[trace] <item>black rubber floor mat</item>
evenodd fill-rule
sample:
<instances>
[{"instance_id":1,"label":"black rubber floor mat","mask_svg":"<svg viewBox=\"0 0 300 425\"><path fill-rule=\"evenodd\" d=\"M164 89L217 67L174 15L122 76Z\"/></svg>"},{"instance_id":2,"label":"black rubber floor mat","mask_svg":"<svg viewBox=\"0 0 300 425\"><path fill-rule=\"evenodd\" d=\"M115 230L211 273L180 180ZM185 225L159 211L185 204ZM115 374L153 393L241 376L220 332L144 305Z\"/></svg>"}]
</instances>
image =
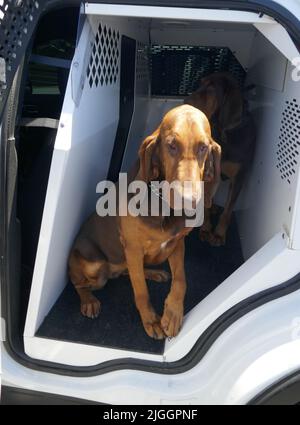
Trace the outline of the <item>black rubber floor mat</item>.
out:
<instances>
[{"instance_id":1,"label":"black rubber floor mat","mask_svg":"<svg viewBox=\"0 0 300 425\"><path fill-rule=\"evenodd\" d=\"M128 277L125 276L108 282L105 288L95 293L101 302L102 308L99 317L94 320L82 317L79 307L79 298L70 282L69 283L45 319L37 333L38 336L54 339L86 344L124 349L143 352L159 354L163 352L164 346L164 341L157 341L147 336L143 329L141 321L135 306L131 285ZM206 243L200 242L197 228L186 238L186 252L185 267L188 285L185 302L185 314L203 299L225 279L242 264L243 260L236 223L233 221L228 232L226 246L217 248L211 247ZM153 306L160 315L163 309L164 301L170 289L170 282L165 283L147 282ZM168 269L168 265L164 263L163 268Z\"/></svg>"}]
</instances>

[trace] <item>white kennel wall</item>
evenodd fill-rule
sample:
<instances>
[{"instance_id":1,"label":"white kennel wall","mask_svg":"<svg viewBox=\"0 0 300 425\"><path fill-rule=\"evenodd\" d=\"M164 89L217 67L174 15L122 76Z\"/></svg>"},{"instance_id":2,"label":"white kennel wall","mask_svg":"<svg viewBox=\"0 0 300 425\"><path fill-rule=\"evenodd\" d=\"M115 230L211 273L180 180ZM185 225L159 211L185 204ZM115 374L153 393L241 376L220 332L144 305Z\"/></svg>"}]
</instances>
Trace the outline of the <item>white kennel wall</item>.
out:
<instances>
[{"instance_id":1,"label":"white kennel wall","mask_svg":"<svg viewBox=\"0 0 300 425\"><path fill-rule=\"evenodd\" d=\"M31 338L67 283L67 259L72 242L82 223L95 208L97 197L96 186L99 181L107 178L107 174L119 119L119 110L121 38L124 35L137 39L143 47L147 39L146 27L135 26L126 19L115 20L110 18L100 19L95 17L86 20L73 59L54 150L35 265L24 335ZM139 106L141 110L148 94L148 90L142 68L139 74L144 76L137 83ZM136 132L140 126L143 132L142 121L133 127Z\"/></svg>"},{"instance_id":2,"label":"white kennel wall","mask_svg":"<svg viewBox=\"0 0 300 425\"><path fill-rule=\"evenodd\" d=\"M252 60L247 77L247 83L256 85L251 104L253 114L255 118L257 130L257 142L255 158L248 181L243 194L243 209L239 216L239 227L244 255L246 259L271 239L273 235L280 232L282 236L288 239L288 245L293 248L292 225L297 206L296 193L299 177L300 149L300 89L299 82L293 81L292 74L294 67L264 36L257 32L254 38L251 56Z\"/></svg>"}]
</instances>

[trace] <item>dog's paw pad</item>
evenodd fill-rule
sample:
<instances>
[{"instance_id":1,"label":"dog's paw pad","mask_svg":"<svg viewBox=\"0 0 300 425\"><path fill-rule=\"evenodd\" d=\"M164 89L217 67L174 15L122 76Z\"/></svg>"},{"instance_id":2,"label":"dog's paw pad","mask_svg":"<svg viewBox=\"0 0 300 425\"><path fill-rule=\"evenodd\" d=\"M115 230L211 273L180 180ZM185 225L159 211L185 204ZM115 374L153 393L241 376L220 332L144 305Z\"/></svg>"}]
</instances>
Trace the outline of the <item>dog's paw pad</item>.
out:
<instances>
[{"instance_id":1,"label":"dog's paw pad","mask_svg":"<svg viewBox=\"0 0 300 425\"><path fill-rule=\"evenodd\" d=\"M171 276L169 272L163 270L147 269L145 271L145 275L146 279L158 282L165 282L170 280L171 278Z\"/></svg>"},{"instance_id":2,"label":"dog's paw pad","mask_svg":"<svg viewBox=\"0 0 300 425\"><path fill-rule=\"evenodd\" d=\"M226 240L225 236L216 234L212 234L209 240L210 245L211 245L215 247L219 247L225 245L225 240Z\"/></svg>"},{"instance_id":3,"label":"dog's paw pad","mask_svg":"<svg viewBox=\"0 0 300 425\"><path fill-rule=\"evenodd\" d=\"M155 312L151 312L147 318L144 317L143 324L145 330L149 337L150 337L157 340L164 339L166 336L161 326L161 318Z\"/></svg>"},{"instance_id":4,"label":"dog's paw pad","mask_svg":"<svg viewBox=\"0 0 300 425\"><path fill-rule=\"evenodd\" d=\"M179 332L181 328L183 320L183 308L182 303L174 304L173 304L166 302L163 316L161 320L161 325L164 332L169 338L175 337Z\"/></svg>"},{"instance_id":5,"label":"dog's paw pad","mask_svg":"<svg viewBox=\"0 0 300 425\"><path fill-rule=\"evenodd\" d=\"M81 312L83 316L94 319L95 318L97 318L100 312L100 308L101 306L100 302L96 297L92 297L91 299L86 302L82 302L81 305Z\"/></svg>"},{"instance_id":6,"label":"dog's paw pad","mask_svg":"<svg viewBox=\"0 0 300 425\"><path fill-rule=\"evenodd\" d=\"M166 336L161 326L159 321L154 323L146 325L145 328L146 331L149 336L154 339L160 340L165 338Z\"/></svg>"},{"instance_id":7,"label":"dog's paw pad","mask_svg":"<svg viewBox=\"0 0 300 425\"><path fill-rule=\"evenodd\" d=\"M170 273L167 272L162 270L158 270L153 274L152 279L153 280L157 282L165 282L169 280L170 280L171 276Z\"/></svg>"},{"instance_id":8,"label":"dog's paw pad","mask_svg":"<svg viewBox=\"0 0 300 425\"><path fill-rule=\"evenodd\" d=\"M200 229L199 233L199 237L202 242L205 242L210 241L211 236L211 232L207 230L204 229Z\"/></svg>"}]
</instances>

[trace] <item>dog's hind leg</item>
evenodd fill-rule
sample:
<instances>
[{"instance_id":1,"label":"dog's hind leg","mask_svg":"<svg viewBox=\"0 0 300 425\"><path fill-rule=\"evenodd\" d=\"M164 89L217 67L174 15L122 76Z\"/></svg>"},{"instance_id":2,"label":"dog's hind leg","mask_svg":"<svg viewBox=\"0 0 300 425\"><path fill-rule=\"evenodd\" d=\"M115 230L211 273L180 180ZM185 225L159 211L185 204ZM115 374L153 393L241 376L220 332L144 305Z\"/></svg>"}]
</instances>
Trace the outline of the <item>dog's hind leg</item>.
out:
<instances>
[{"instance_id":1,"label":"dog's hind leg","mask_svg":"<svg viewBox=\"0 0 300 425\"><path fill-rule=\"evenodd\" d=\"M159 282L166 282L171 279L171 276L169 272L159 269L151 269L145 268L144 271L145 279L154 281ZM127 269L125 270L124 270L122 274L125 275L129 275L129 273Z\"/></svg>"},{"instance_id":2,"label":"dog's hind leg","mask_svg":"<svg viewBox=\"0 0 300 425\"><path fill-rule=\"evenodd\" d=\"M100 302L92 293L93 290L100 289L104 286L107 281L109 274L109 270L107 260L100 258L94 258L91 260L86 259L79 251L78 249L74 249L71 253L69 260L69 276L80 298L81 308L81 313L85 316L91 318L95 318L99 315L100 309Z\"/></svg>"},{"instance_id":3,"label":"dog's hind leg","mask_svg":"<svg viewBox=\"0 0 300 425\"><path fill-rule=\"evenodd\" d=\"M158 269L146 269L148 268L144 269L145 277L146 279L158 282L166 282L171 279L171 276L169 272L162 270Z\"/></svg>"}]
</instances>

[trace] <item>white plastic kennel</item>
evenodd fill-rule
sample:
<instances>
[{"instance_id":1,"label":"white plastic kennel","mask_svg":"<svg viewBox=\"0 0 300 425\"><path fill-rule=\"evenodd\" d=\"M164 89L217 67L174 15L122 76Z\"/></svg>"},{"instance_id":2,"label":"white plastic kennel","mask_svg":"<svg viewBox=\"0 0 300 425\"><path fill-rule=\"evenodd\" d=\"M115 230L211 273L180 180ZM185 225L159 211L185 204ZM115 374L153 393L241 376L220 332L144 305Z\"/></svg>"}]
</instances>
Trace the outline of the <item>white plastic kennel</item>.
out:
<instances>
[{"instance_id":1,"label":"white plastic kennel","mask_svg":"<svg viewBox=\"0 0 300 425\"><path fill-rule=\"evenodd\" d=\"M109 360L129 357L162 361L175 361L187 354L199 337L212 322L232 306L251 295L287 280L299 272L300 224L299 202L300 100L299 84L292 77L294 68L291 62L298 53L286 30L268 16L245 12L180 8L119 6L100 4L86 4L81 12L86 16L72 63L57 135L49 179L24 335L25 352L33 358L77 366L89 366ZM165 74L154 82L150 67L150 60L155 51L183 51L192 47L227 49L247 75L246 84L256 84L249 94L249 102L256 120L258 137L255 158L248 181L236 207L236 216L244 262L186 315L182 330L176 338L166 342L162 352L156 353L126 350L58 338L42 336L37 332L67 284L67 258L73 240L83 220L94 210L97 198L96 184L117 170L127 171L136 157L139 144L157 125L166 111L182 102L191 78L196 78L191 62L185 64L185 76L175 96L164 94ZM227 185L224 181L217 195L217 203L222 204ZM121 141L125 142L125 150L114 148ZM79 315L79 299L76 311ZM199 271L199 286L202 280ZM134 89L130 93L130 83ZM64 317L60 322L63 328Z\"/></svg>"}]
</instances>

